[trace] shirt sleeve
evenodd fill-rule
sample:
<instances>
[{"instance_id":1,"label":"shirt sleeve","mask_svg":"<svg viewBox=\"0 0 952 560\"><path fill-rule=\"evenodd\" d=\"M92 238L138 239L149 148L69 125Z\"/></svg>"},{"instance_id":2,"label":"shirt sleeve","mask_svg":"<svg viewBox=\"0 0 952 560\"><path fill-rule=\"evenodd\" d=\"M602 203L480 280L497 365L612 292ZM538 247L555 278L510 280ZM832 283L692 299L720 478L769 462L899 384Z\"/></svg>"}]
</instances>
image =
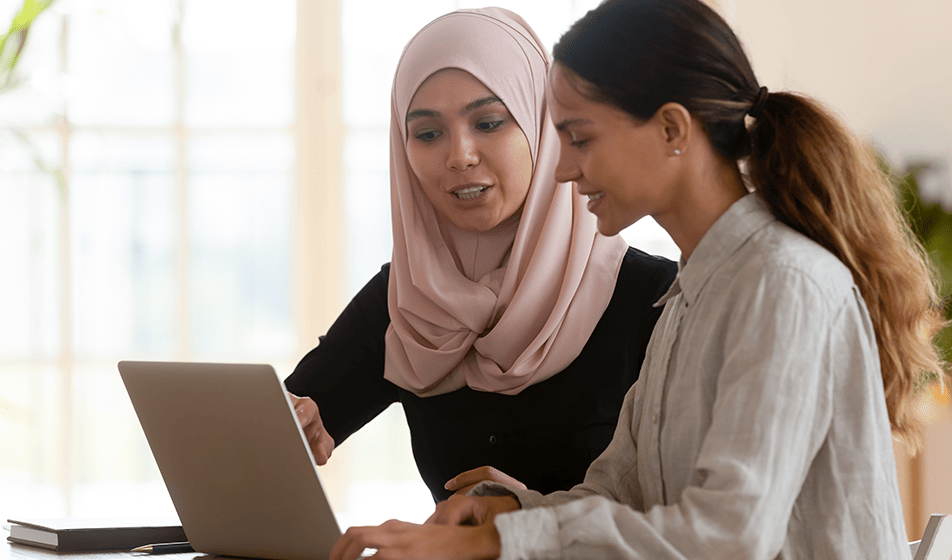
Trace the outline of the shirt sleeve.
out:
<instances>
[{"instance_id":1,"label":"shirt sleeve","mask_svg":"<svg viewBox=\"0 0 952 560\"><path fill-rule=\"evenodd\" d=\"M844 298L829 308L830 295L804 276L776 271L753 287L749 284L732 297L725 328L717 343L723 345L722 359L709 374L716 376L716 394L712 396L709 425L693 463L695 480L674 501L644 506L637 481L638 387L646 383L643 377L626 399L625 416L608 450L593 465L594 473L569 493L541 496L514 492L526 509L498 516L495 521L503 545L501 559L572 558L688 559L693 558L776 558L785 544L788 523L813 459L824 442L831 423L833 376L840 369L863 369L879 362L870 353L860 309L853 298ZM685 353L696 349L694 341L681 340L679 345Z\"/></svg>"},{"instance_id":2,"label":"shirt sleeve","mask_svg":"<svg viewBox=\"0 0 952 560\"><path fill-rule=\"evenodd\" d=\"M285 382L286 388L294 395L311 397L317 404L325 427L338 445L398 399L398 388L384 379L385 333L390 323L387 299L389 276L389 265L385 265L350 302L325 335L321 337L318 345L305 356Z\"/></svg>"}]
</instances>

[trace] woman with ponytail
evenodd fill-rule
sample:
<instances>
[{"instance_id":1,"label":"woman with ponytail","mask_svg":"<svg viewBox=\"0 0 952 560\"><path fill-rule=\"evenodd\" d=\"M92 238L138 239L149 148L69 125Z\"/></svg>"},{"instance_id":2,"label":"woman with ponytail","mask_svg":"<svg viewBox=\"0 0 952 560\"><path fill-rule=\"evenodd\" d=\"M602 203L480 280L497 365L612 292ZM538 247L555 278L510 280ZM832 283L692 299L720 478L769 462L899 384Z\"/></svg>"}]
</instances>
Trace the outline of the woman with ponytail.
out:
<instances>
[{"instance_id":1,"label":"woman with ponytail","mask_svg":"<svg viewBox=\"0 0 952 560\"><path fill-rule=\"evenodd\" d=\"M427 526L394 523L350 530L338 545L335 557L351 559L370 546L386 557L528 558L777 559L893 559L909 557L893 456L893 435L917 445L918 431L911 405L917 385L926 373L949 376L932 341L944 322L929 266L897 207L891 186L868 151L828 110L806 96L761 87L738 40L723 19L699 0L607 0L574 25L556 45L548 86L550 114L563 142L556 180L576 183L603 234L611 235L650 214L683 250L677 278L660 301L665 308L651 338L640 378L627 395L612 442L574 489L547 495L488 482L439 506Z\"/></svg>"}]
</instances>

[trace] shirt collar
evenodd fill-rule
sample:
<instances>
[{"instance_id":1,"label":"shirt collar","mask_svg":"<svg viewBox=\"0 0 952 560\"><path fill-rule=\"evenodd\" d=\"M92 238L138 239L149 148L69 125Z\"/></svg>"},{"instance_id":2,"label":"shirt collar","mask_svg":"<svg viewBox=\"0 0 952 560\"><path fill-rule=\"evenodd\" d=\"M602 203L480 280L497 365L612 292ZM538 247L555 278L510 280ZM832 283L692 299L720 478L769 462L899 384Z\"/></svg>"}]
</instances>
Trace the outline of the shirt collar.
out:
<instances>
[{"instance_id":1,"label":"shirt collar","mask_svg":"<svg viewBox=\"0 0 952 560\"><path fill-rule=\"evenodd\" d=\"M688 304L692 304L695 300L706 282L720 266L754 234L776 219L766 202L757 193L749 193L731 205L725 213L720 216L704 235L690 257L690 262L680 258L678 274L666 293L655 303L655 307L664 305L668 301L683 292Z\"/></svg>"}]
</instances>

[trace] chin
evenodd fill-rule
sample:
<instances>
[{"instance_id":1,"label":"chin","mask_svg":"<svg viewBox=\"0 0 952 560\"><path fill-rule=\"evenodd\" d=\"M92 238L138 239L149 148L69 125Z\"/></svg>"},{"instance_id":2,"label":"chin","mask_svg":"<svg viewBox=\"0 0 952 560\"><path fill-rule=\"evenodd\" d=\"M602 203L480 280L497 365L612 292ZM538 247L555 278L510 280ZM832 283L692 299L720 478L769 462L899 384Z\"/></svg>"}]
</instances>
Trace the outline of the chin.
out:
<instances>
[{"instance_id":1,"label":"chin","mask_svg":"<svg viewBox=\"0 0 952 560\"><path fill-rule=\"evenodd\" d=\"M635 224L648 215L647 213L639 212L635 213L619 215L615 215L610 218L606 218L598 217L597 224L597 228L600 233L605 236L612 236L618 234L627 228Z\"/></svg>"},{"instance_id":2,"label":"chin","mask_svg":"<svg viewBox=\"0 0 952 560\"><path fill-rule=\"evenodd\" d=\"M600 234L608 237L613 236L619 233L623 228L619 228L614 225L606 222L600 218L597 222L597 228Z\"/></svg>"}]
</instances>

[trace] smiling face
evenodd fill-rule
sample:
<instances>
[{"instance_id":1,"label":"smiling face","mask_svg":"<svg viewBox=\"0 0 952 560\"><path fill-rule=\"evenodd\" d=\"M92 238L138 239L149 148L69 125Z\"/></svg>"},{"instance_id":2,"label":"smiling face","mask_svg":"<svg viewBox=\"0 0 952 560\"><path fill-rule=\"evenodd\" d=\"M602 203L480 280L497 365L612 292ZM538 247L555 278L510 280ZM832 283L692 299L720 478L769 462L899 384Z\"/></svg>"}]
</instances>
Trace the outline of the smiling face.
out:
<instances>
[{"instance_id":1,"label":"smiling face","mask_svg":"<svg viewBox=\"0 0 952 560\"><path fill-rule=\"evenodd\" d=\"M560 158L555 177L560 182L576 181L578 192L589 197L588 208L597 218L599 231L605 235L614 235L648 214L656 217L666 212L675 196L671 187L675 174L670 164L671 148L666 140L667 132L657 115L642 123L615 106L590 100L581 93L557 63L550 72L547 94L551 117L557 128L561 144Z\"/></svg>"},{"instance_id":2,"label":"smiling face","mask_svg":"<svg viewBox=\"0 0 952 560\"><path fill-rule=\"evenodd\" d=\"M423 82L411 100L406 118L408 159L425 195L438 213L462 229L477 232L488 231L519 211L525 202L532 175L532 160L527 138L502 101L479 80L464 70L449 68L434 73Z\"/></svg>"}]
</instances>

